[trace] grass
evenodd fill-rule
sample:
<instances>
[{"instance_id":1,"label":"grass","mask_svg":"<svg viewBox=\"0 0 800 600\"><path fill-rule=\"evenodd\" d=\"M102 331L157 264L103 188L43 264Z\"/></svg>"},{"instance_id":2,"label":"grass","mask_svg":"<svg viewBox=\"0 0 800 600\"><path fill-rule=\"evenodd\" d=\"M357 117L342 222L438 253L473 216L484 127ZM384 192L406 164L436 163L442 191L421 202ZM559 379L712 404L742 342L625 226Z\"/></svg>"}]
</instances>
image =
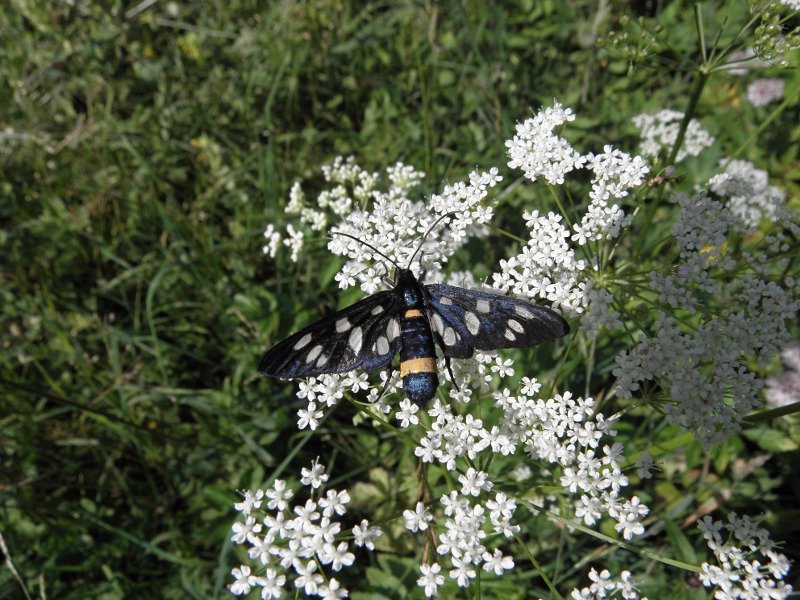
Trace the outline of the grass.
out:
<instances>
[{"instance_id":1,"label":"grass","mask_svg":"<svg viewBox=\"0 0 800 600\"><path fill-rule=\"evenodd\" d=\"M337 155L353 155L370 172L400 160L427 172L421 195L431 195L478 167L501 165L514 123L555 98L582 114L581 147L599 149L610 141L631 152L637 143L631 116L667 107L685 111L698 52L695 22L681 1L659 5L594 2L292 2L263 4L245 0L196 4L99 2L43 3L15 0L0 18L0 214L2 249L0 404L0 531L27 594L62 598L225 597L231 569L243 560L229 543L237 489L264 487L275 478L292 477L315 456L323 454L342 487L359 482L355 505L372 519L393 516L416 500L413 447L399 454L392 440L353 425L346 408L334 414L322 432L296 431L294 387L260 379L254 369L263 350L329 308L354 301L359 295L339 295L332 277L341 262L325 252L323 237L311 240L299 264L263 257L264 226L294 222L284 211L293 182L302 178L310 195L323 186L318 169ZM744 512L770 510L779 535L796 542L797 416L767 446L754 428L706 456L697 444L688 443L675 470L649 492L670 519L654 535L688 562L697 559L679 527L706 503L723 503ZM718 138L718 146L689 167L702 176L713 172L720 148L739 149L796 198L799 176L797 74L784 73L789 101L765 126L770 110L741 105L742 81L713 76L699 98L697 113ZM378 555L361 572L375 597L417 589L411 540L392 530L397 555ZM565 591L581 580L587 551L602 557L611 547L585 547L554 527L542 539L537 558ZM716 48L739 43L731 23L747 22L743 6L699 5ZM719 470L718 493L687 494L688 478L713 462ZM484 277L506 249L477 249L459 261ZM497 227L522 235L517 215L524 196L498 208ZM8 567L0 571L0 597L19 597L23 588ZM526 591L504 580L487 586L487 596L525 597ZM669 578L661 578L651 598L680 590L681 597L698 597ZM767 449L782 459L748 467L749 454ZM730 464L743 464L751 477L735 479Z\"/></svg>"}]
</instances>

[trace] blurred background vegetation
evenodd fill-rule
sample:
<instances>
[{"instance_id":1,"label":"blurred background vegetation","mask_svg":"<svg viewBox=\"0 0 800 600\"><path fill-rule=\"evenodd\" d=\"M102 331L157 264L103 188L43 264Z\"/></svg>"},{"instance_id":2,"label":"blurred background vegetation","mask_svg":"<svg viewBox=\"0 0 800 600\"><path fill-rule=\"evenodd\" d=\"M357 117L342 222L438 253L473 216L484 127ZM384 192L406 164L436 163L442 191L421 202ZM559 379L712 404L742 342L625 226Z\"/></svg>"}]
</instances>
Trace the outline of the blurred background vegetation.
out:
<instances>
[{"instance_id":1,"label":"blurred background vegetation","mask_svg":"<svg viewBox=\"0 0 800 600\"><path fill-rule=\"evenodd\" d=\"M318 168L338 155L351 155L372 172L401 160L427 172L421 198L463 178L476 167L501 166L514 123L555 98L579 113L580 151L599 150L608 142L632 153L637 141L630 117L662 108L684 110L698 49L692 3L535 0L496 3L403 1L191 2L54 1L10 0L0 15L0 264L2 278L0 318L0 528L11 559L30 594L62 598L181 597L208 598L227 595L230 569L242 561L229 543L238 489L263 487L275 477L292 478L317 455L344 477L333 485L371 482L353 504L368 517L394 499L415 497L412 455L401 457L369 428L356 429L345 407L313 434L296 430L294 387L260 379L254 370L260 355L271 344L341 301L332 277L340 262L324 250L325 239L313 239L297 265L282 251L274 262L261 253L265 225L295 222L284 210L293 181L303 179L310 196L322 182ZM797 102L760 130L769 110L752 108L741 99L747 79L722 76L709 81L697 114L720 142L693 167L710 174L719 155L747 145L743 157L770 171L775 184L797 195ZM742 511L791 509L791 497L769 491L798 482L785 473L761 471L754 482L720 481L725 501L738 496ZM665 474L661 500L678 526L696 509L679 481L708 460L696 447L684 456L685 470ZM732 13L711 2L701 5L711 41L730 18L747 21L743 2ZM393 573L396 598L417 577L414 560L404 563L400 567L370 556L374 568ZM22 597L22 588L9 568L0 569L0 597ZM738 437L720 461L747 461L749 441ZM497 226L519 232L518 211L499 208ZM582 557L552 553L538 558L570 565ZM496 256L490 250L475 272L489 274ZM737 32L730 27L718 43L723 48ZM372 577L359 588L381 589ZM564 577L581 575L562 566ZM792 444L771 451L796 451Z\"/></svg>"}]
</instances>

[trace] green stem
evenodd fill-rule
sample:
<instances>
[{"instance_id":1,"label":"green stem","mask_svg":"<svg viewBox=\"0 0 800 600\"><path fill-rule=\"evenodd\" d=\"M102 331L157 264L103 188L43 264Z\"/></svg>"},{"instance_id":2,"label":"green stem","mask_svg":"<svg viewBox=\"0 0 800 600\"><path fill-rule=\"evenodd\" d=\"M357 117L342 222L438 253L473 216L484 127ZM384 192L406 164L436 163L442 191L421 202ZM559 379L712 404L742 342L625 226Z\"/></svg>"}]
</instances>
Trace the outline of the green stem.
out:
<instances>
[{"instance_id":1,"label":"green stem","mask_svg":"<svg viewBox=\"0 0 800 600\"><path fill-rule=\"evenodd\" d=\"M695 113L701 95L708 80L709 74L704 63L700 69L692 87L687 107L680 125L677 137L664 166L671 166L675 164L677 155L683 143L688 126ZM662 192L648 207L644 222L643 229L649 228L653 221L656 211L661 204ZM702 30L702 18L698 6L696 5L696 14L701 47L705 53ZM648 236L639 234L634 256L640 255L644 244Z\"/></svg>"}]
</instances>

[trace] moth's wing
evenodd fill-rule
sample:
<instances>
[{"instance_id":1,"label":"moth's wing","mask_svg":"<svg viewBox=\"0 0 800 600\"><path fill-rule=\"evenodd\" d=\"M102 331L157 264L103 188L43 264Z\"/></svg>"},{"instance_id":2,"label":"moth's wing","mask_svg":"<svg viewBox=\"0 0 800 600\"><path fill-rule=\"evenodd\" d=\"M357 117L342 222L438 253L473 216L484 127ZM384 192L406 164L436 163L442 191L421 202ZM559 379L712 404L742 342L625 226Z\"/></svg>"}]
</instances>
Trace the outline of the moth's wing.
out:
<instances>
[{"instance_id":1,"label":"moth's wing","mask_svg":"<svg viewBox=\"0 0 800 600\"><path fill-rule=\"evenodd\" d=\"M486 350L514 347L530 347L565 335L570 331L567 322L556 312L528 301L490 293L443 285L434 284L425 286L426 304L432 329L440 342L445 356L452 358L469 358L475 349Z\"/></svg>"},{"instance_id":2,"label":"moth's wing","mask_svg":"<svg viewBox=\"0 0 800 600\"><path fill-rule=\"evenodd\" d=\"M314 323L271 348L260 360L258 371L263 375L287 379L347 372L357 368L372 371L387 365L400 350L400 327L397 311L397 296L392 290L374 294L328 317Z\"/></svg>"}]
</instances>

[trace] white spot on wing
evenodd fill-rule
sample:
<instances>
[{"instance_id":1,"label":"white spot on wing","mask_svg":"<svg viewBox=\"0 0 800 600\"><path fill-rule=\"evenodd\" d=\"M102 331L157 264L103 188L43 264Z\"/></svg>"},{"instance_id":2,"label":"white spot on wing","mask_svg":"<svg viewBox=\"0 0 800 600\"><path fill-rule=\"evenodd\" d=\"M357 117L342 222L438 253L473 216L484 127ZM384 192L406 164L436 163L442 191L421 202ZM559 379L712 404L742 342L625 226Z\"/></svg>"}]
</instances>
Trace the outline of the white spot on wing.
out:
<instances>
[{"instance_id":1,"label":"white spot on wing","mask_svg":"<svg viewBox=\"0 0 800 600\"><path fill-rule=\"evenodd\" d=\"M517 314L523 318L530 319L534 318L534 314L529 310L523 306L519 305L515 305L514 309Z\"/></svg>"},{"instance_id":2,"label":"white spot on wing","mask_svg":"<svg viewBox=\"0 0 800 600\"><path fill-rule=\"evenodd\" d=\"M393 341L397 338L400 333L400 325L398 319L391 319L387 325L386 336L389 341Z\"/></svg>"},{"instance_id":3,"label":"white spot on wing","mask_svg":"<svg viewBox=\"0 0 800 600\"><path fill-rule=\"evenodd\" d=\"M315 361L321 353L323 349L321 345L317 345L310 351L306 358L306 363L309 364Z\"/></svg>"},{"instance_id":4,"label":"white spot on wing","mask_svg":"<svg viewBox=\"0 0 800 600\"><path fill-rule=\"evenodd\" d=\"M336 321L336 331L339 333L346 331L350 328L350 323L347 318L342 318Z\"/></svg>"},{"instance_id":5,"label":"white spot on wing","mask_svg":"<svg viewBox=\"0 0 800 600\"><path fill-rule=\"evenodd\" d=\"M444 324L442 319L438 313L434 313L432 318L433 322L434 328L440 335L444 333Z\"/></svg>"},{"instance_id":6,"label":"white spot on wing","mask_svg":"<svg viewBox=\"0 0 800 600\"><path fill-rule=\"evenodd\" d=\"M377 345L377 354L382 355L388 354L390 348L389 343L386 337L382 336L378 338L376 345Z\"/></svg>"},{"instance_id":7,"label":"white spot on wing","mask_svg":"<svg viewBox=\"0 0 800 600\"><path fill-rule=\"evenodd\" d=\"M480 327L480 321L474 313L467 311L464 316L467 328L473 335L477 335Z\"/></svg>"},{"instance_id":8,"label":"white spot on wing","mask_svg":"<svg viewBox=\"0 0 800 600\"><path fill-rule=\"evenodd\" d=\"M374 316L381 314L384 310L383 306L379 305L377 305L371 310L371 314Z\"/></svg>"},{"instance_id":9,"label":"white spot on wing","mask_svg":"<svg viewBox=\"0 0 800 600\"><path fill-rule=\"evenodd\" d=\"M293 350L298 350L304 347L310 342L312 337L311 333L309 333L304 336L293 346Z\"/></svg>"},{"instance_id":10,"label":"white spot on wing","mask_svg":"<svg viewBox=\"0 0 800 600\"><path fill-rule=\"evenodd\" d=\"M513 332L509 329L507 329L504 333L504 338L505 336L508 340L513 341L517 338L516 337Z\"/></svg>"},{"instance_id":11,"label":"white spot on wing","mask_svg":"<svg viewBox=\"0 0 800 600\"><path fill-rule=\"evenodd\" d=\"M351 332L347 342L354 353L358 353L361 348L363 340L362 331L361 327L355 327Z\"/></svg>"},{"instance_id":12,"label":"white spot on wing","mask_svg":"<svg viewBox=\"0 0 800 600\"><path fill-rule=\"evenodd\" d=\"M479 312L484 313L489 313L491 309L490 303L484 299L478 299L476 302L476 308Z\"/></svg>"},{"instance_id":13,"label":"white spot on wing","mask_svg":"<svg viewBox=\"0 0 800 600\"><path fill-rule=\"evenodd\" d=\"M509 319L508 322L508 326L515 331L519 333L523 333L524 331L524 327L517 321L513 319Z\"/></svg>"},{"instance_id":14,"label":"white spot on wing","mask_svg":"<svg viewBox=\"0 0 800 600\"><path fill-rule=\"evenodd\" d=\"M444 296L440 298L440 302L442 305L449 306L453 304L452 300L448 297Z\"/></svg>"},{"instance_id":15,"label":"white spot on wing","mask_svg":"<svg viewBox=\"0 0 800 600\"><path fill-rule=\"evenodd\" d=\"M328 361L330 357L328 356L330 355L322 354L321 355L317 361L316 364L317 367L321 367L325 365Z\"/></svg>"},{"instance_id":16,"label":"white spot on wing","mask_svg":"<svg viewBox=\"0 0 800 600\"><path fill-rule=\"evenodd\" d=\"M451 346L456 343L456 335L454 329L450 327L447 327L444 332L443 336L443 340L446 345Z\"/></svg>"}]
</instances>

